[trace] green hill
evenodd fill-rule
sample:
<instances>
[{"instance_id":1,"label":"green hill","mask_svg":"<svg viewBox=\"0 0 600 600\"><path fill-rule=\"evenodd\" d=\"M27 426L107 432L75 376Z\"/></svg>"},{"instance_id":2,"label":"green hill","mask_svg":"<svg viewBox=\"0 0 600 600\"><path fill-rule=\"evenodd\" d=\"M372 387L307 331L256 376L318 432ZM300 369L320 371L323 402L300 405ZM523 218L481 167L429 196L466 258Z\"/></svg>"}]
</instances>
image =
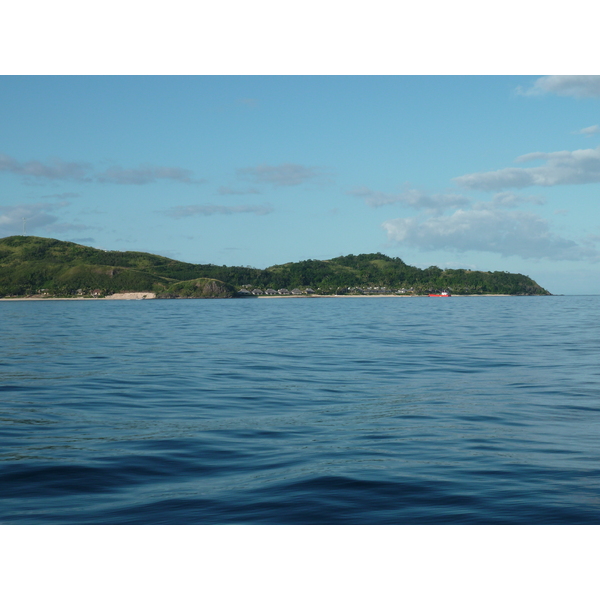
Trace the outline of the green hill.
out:
<instances>
[{"instance_id":1,"label":"green hill","mask_svg":"<svg viewBox=\"0 0 600 600\"><path fill-rule=\"evenodd\" d=\"M43 293L49 296L68 297L82 295L105 295L119 292L154 291L158 296L179 297L178 290L175 286L183 279L197 278L200 273L191 265L156 255L138 252L120 252L99 250L69 242L30 236L15 236L0 239L0 296L25 296ZM209 297L234 297L236 289L223 282L214 282L212 286L205 286L209 282L205 280L202 288ZM203 297L200 288L196 287L194 294L183 291L180 297Z\"/></svg>"},{"instance_id":2,"label":"green hill","mask_svg":"<svg viewBox=\"0 0 600 600\"><path fill-rule=\"evenodd\" d=\"M321 294L351 294L406 293L420 294L449 289L454 294L487 294L546 295L550 293L528 277L519 274L443 269L433 266L423 270L407 265L399 258L391 258L379 253L343 256L324 261L310 260L273 266L266 269L191 264L148 253L106 251L58 240L29 236L14 236L0 239L0 296L26 296L42 293L49 296L65 297L95 294L103 295L120 292L153 291L160 297L234 297L240 289L278 290L282 288L303 290L310 288Z\"/></svg>"}]
</instances>

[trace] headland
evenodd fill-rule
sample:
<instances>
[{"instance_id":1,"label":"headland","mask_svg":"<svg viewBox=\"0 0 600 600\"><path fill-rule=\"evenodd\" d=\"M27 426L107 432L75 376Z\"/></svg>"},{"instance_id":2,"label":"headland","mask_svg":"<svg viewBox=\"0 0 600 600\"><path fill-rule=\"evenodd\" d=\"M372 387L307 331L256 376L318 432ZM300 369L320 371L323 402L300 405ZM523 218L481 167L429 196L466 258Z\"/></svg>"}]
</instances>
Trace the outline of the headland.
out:
<instances>
[{"instance_id":1,"label":"headland","mask_svg":"<svg viewBox=\"0 0 600 600\"><path fill-rule=\"evenodd\" d=\"M551 295L528 276L502 271L476 271L464 269L444 269L434 266L422 269L408 265L401 259L378 253L341 256L327 260L310 260L276 265L263 269L186 263L165 257L141 252L108 251L54 239L29 236L13 236L0 239L0 299L173 299L177 298L308 297L416 297L446 291L456 296L515 295L520 296Z\"/></svg>"}]
</instances>

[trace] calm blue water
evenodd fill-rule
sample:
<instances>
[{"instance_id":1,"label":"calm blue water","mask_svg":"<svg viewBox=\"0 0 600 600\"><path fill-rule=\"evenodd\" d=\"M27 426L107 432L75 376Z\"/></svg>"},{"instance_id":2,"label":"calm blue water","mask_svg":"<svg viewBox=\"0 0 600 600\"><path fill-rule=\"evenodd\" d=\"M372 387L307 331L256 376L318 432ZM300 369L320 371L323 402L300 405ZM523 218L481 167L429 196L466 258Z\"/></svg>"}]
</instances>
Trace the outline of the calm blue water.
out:
<instances>
[{"instance_id":1,"label":"calm blue water","mask_svg":"<svg viewBox=\"0 0 600 600\"><path fill-rule=\"evenodd\" d=\"M600 523L600 296L574 297L264 299L220 300L0 302L0 523L207 524L244 523L410 524L493 523Z\"/></svg>"}]
</instances>

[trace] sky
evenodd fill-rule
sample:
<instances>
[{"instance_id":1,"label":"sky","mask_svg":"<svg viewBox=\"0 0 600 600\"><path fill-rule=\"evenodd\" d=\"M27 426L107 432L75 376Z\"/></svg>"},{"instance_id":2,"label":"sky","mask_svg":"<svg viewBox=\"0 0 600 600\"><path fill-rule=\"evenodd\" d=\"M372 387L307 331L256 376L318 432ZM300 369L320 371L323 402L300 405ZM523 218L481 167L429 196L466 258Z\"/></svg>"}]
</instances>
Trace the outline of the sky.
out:
<instances>
[{"instance_id":1,"label":"sky","mask_svg":"<svg viewBox=\"0 0 600 600\"><path fill-rule=\"evenodd\" d=\"M376 252L399 257L410 265L526 273L554 294L600 294L600 76L201 76L161 76L0 76L0 236L26 234L65 240L104 249L146 251L189 262L265 267L286 262Z\"/></svg>"},{"instance_id":2,"label":"sky","mask_svg":"<svg viewBox=\"0 0 600 600\"><path fill-rule=\"evenodd\" d=\"M404 3L376 0L365 3L324 0L284 3L275 0L151 3L132 0L89 2L25 0L4 4L0 24L0 237L22 234L24 216L28 234L68 240L105 249L146 251L196 263L264 266L298 260L379 251L417 266L503 270L527 274L555 294L600 294L599 228L600 136L600 87L597 77L579 77L598 71L597 22L588 0L553 5L534 0ZM468 580L480 590L493 565L503 564L516 539L531 551L526 574L513 567L514 583L536 592L549 580L553 590L570 591L574 581L587 584L588 531L510 532L486 529L475 543L464 542L465 532L434 529L434 547L460 549L440 562L444 585L468 563L476 566ZM275 555L264 542L264 529L250 539L259 561L247 573L259 573L266 554L275 574L303 561L315 540L301 540L299 528L291 544L279 539ZM352 530L371 552L359 554L366 585L382 580L382 566L398 545L381 527L376 544ZM320 536L332 555L336 589L356 554L356 545ZM86 548L86 566L105 559L116 538L132 546L131 536L111 531L110 546L100 534ZM44 554L48 574L59 573L70 547L58 542L60 565ZM405 547L421 544L423 530L401 530ZM147 567L146 544L134 544L133 566ZM422 591L423 560L410 566L418 576L404 585ZM169 553L181 564L190 543L182 529L177 551ZM555 554L557 537L570 552ZM561 567L544 579L542 575L559 562ZM218 567L215 589L223 587Z\"/></svg>"}]
</instances>

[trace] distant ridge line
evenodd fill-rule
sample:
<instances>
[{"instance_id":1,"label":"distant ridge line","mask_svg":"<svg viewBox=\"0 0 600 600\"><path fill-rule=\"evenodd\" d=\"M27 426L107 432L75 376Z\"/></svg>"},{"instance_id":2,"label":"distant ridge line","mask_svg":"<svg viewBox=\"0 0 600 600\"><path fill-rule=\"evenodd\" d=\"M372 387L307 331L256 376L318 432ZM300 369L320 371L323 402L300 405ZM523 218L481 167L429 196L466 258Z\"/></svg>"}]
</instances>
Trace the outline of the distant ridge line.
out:
<instances>
[{"instance_id":1,"label":"distant ridge line","mask_svg":"<svg viewBox=\"0 0 600 600\"><path fill-rule=\"evenodd\" d=\"M10 297L21 296L65 297L88 296L102 297L117 293L152 292L158 298L233 298L242 295L305 294L326 295L423 295L447 291L455 295L552 295L529 277L504 271L489 272L460 269L441 269L435 266L422 269L408 265L403 260L378 253L340 256L327 260L312 259L276 265L264 269L186 263L151 253L132 251L109 251L55 239L18 235L0 239L0 296Z\"/></svg>"}]
</instances>

